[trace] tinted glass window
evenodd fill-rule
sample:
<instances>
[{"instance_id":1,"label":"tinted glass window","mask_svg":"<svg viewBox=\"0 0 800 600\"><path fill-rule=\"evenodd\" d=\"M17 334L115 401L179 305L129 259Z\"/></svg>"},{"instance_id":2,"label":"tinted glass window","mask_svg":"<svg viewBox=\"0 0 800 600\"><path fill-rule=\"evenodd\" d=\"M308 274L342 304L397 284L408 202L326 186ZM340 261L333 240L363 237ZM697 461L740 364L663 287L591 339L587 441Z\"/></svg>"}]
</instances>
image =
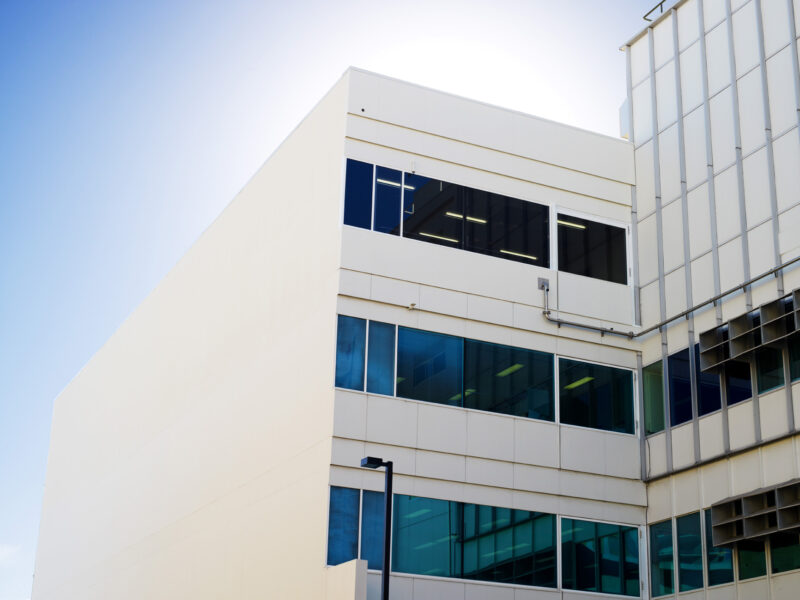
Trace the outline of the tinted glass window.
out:
<instances>
[{"instance_id":1,"label":"tinted glass window","mask_svg":"<svg viewBox=\"0 0 800 600\"><path fill-rule=\"evenodd\" d=\"M472 251L535 265L544 266L549 265L549 230L548 207L518 199L479 190L464 188L466 212L463 221L465 229L465 248Z\"/></svg>"},{"instance_id":2,"label":"tinted glass window","mask_svg":"<svg viewBox=\"0 0 800 600\"><path fill-rule=\"evenodd\" d=\"M366 321L362 319L339 315L337 330L337 345L335 385L339 387L358 390L364 390Z\"/></svg>"},{"instance_id":3,"label":"tinted glass window","mask_svg":"<svg viewBox=\"0 0 800 600\"><path fill-rule=\"evenodd\" d=\"M647 436L661 431L665 429L664 416L663 373L663 365L662 360L642 368L645 423L645 431Z\"/></svg>"},{"instance_id":4,"label":"tinted glass window","mask_svg":"<svg viewBox=\"0 0 800 600\"><path fill-rule=\"evenodd\" d=\"M383 560L384 512L384 493L365 490L363 493L361 527L361 558L368 561L368 569L381 569Z\"/></svg>"},{"instance_id":5,"label":"tinted glass window","mask_svg":"<svg viewBox=\"0 0 800 600\"><path fill-rule=\"evenodd\" d=\"M328 548L327 565L337 565L357 558L358 540L359 490L339 487L330 487L330 496L328 538Z\"/></svg>"},{"instance_id":6,"label":"tinted glass window","mask_svg":"<svg viewBox=\"0 0 800 600\"><path fill-rule=\"evenodd\" d=\"M558 266L559 270L618 283L627 284L626 232L624 228L607 225L571 216L558 214Z\"/></svg>"},{"instance_id":7,"label":"tinted glass window","mask_svg":"<svg viewBox=\"0 0 800 600\"><path fill-rule=\"evenodd\" d=\"M398 334L397 395L401 397L462 407L463 342L462 338L400 327Z\"/></svg>"},{"instance_id":8,"label":"tinted glass window","mask_svg":"<svg viewBox=\"0 0 800 600\"><path fill-rule=\"evenodd\" d=\"M796 335L790 339L788 343L789 348L790 370L790 374L792 381L800 380L800 338Z\"/></svg>"},{"instance_id":9,"label":"tinted glass window","mask_svg":"<svg viewBox=\"0 0 800 600\"><path fill-rule=\"evenodd\" d=\"M721 408L721 393L720 378L718 374L714 372L702 372L700 369L699 345L695 344L694 349L695 371L697 375L698 411L700 416L708 414Z\"/></svg>"},{"instance_id":10,"label":"tinted glass window","mask_svg":"<svg viewBox=\"0 0 800 600\"><path fill-rule=\"evenodd\" d=\"M678 556L680 591L688 591L703 588L703 565L701 527L699 512L676 518L678 549Z\"/></svg>"},{"instance_id":11,"label":"tinted glass window","mask_svg":"<svg viewBox=\"0 0 800 600\"><path fill-rule=\"evenodd\" d=\"M713 547L711 516L710 510L704 511L705 519L705 533L707 560L707 565L708 585L712 586L724 584L732 582L734 578L733 573L733 566L732 551L730 547Z\"/></svg>"},{"instance_id":12,"label":"tinted glass window","mask_svg":"<svg viewBox=\"0 0 800 600\"><path fill-rule=\"evenodd\" d=\"M367 392L388 395L394 395L395 338L395 325L370 321L369 326L367 373Z\"/></svg>"},{"instance_id":13,"label":"tinted glass window","mask_svg":"<svg viewBox=\"0 0 800 600\"><path fill-rule=\"evenodd\" d=\"M639 596L638 549L638 534L636 528L562 518L562 586L567 589L625 595Z\"/></svg>"},{"instance_id":14,"label":"tinted glass window","mask_svg":"<svg viewBox=\"0 0 800 600\"><path fill-rule=\"evenodd\" d=\"M726 383L726 399L729 406L748 399L752 397L752 393L751 372L749 363L740 361L734 361L732 360L725 363L724 368L724 372Z\"/></svg>"},{"instance_id":15,"label":"tinted glass window","mask_svg":"<svg viewBox=\"0 0 800 600\"><path fill-rule=\"evenodd\" d=\"M376 167L375 184L374 230L399 236L400 230L400 212L402 177L402 172L378 166Z\"/></svg>"},{"instance_id":16,"label":"tinted glass window","mask_svg":"<svg viewBox=\"0 0 800 600\"><path fill-rule=\"evenodd\" d=\"M758 577L766 575L766 567L765 546L763 541L751 540L745 540L737 543L739 580L743 580Z\"/></svg>"},{"instance_id":17,"label":"tinted glass window","mask_svg":"<svg viewBox=\"0 0 800 600\"><path fill-rule=\"evenodd\" d=\"M406 174L403 207L403 236L455 248L464 248L464 221L463 196L460 192L460 186L412 174Z\"/></svg>"},{"instance_id":18,"label":"tinted glass window","mask_svg":"<svg viewBox=\"0 0 800 600\"><path fill-rule=\"evenodd\" d=\"M344 224L367 229L371 229L372 207L372 193L373 165L353 160L348 158L346 169L345 196Z\"/></svg>"},{"instance_id":19,"label":"tinted glass window","mask_svg":"<svg viewBox=\"0 0 800 600\"><path fill-rule=\"evenodd\" d=\"M757 381L758 385L758 392L763 393L784 385L783 362L783 355L780 350L773 348L765 347L756 352Z\"/></svg>"},{"instance_id":20,"label":"tinted glass window","mask_svg":"<svg viewBox=\"0 0 800 600\"><path fill-rule=\"evenodd\" d=\"M464 407L525 417L554 420L553 381L553 355L544 353L472 340L465 340L465 358Z\"/></svg>"},{"instance_id":21,"label":"tinted glass window","mask_svg":"<svg viewBox=\"0 0 800 600\"><path fill-rule=\"evenodd\" d=\"M674 593L674 567L672 533L672 522L669 520L654 524L649 527L650 535L650 561L651 587L652 597L660 596Z\"/></svg>"},{"instance_id":22,"label":"tinted glass window","mask_svg":"<svg viewBox=\"0 0 800 600\"><path fill-rule=\"evenodd\" d=\"M689 358L689 349L668 356L669 393L670 399L670 411L671 425L675 426L690 421L692 417L691 382Z\"/></svg>"},{"instance_id":23,"label":"tinted glass window","mask_svg":"<svg viewBox=\"0 0 800 600\"><path fill-rule=\"evenodd\" d=\"M569 424L627 433L634 433L632 371L566 359L559 359L560 408L561 421Z\"/></svg>"},{"instance_id":24,"label":"tinted glass window","mask_svg":"<svg viewBox=\"0 0 800 600\"><path fill-rule=\"evenodd\" d=\"M800 569L800 538L797 533L782 532L774 534L770 536L770 545L771 567L772 573L775 574L797 569Z\"/></svg>"}]
</instances>

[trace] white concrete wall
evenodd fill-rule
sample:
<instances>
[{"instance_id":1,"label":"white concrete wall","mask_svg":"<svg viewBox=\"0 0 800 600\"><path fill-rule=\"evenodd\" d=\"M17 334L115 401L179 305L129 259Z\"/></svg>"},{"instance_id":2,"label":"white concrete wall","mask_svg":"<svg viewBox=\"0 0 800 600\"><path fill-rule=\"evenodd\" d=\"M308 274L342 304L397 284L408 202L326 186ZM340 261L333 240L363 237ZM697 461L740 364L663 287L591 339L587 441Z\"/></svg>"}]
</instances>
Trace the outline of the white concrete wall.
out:
<instances>
[{"instance_id":1,"label":"white concrete wall","mask_svg":"<svg viewBox=\"0 0 800 600\"><path fill-rule=\"evenodd\" d=\"M33 599L151 599L244 597L325 598L325 569L328 483L331 446L338 253L347 80L346 76L296 129L158 287L56 399L33 593Z\"/></svg>"}]
</instances>

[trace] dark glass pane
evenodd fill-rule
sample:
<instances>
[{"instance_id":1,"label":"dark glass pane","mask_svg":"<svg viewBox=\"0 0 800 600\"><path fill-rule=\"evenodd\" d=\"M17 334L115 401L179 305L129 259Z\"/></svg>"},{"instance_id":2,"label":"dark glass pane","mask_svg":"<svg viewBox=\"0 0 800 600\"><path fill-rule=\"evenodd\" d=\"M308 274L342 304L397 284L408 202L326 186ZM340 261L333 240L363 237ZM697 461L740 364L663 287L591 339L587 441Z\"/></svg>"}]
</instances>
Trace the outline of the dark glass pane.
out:
<instances>
[{"instance_id":1,"label":"dark glass pane","mask_svg":"<svg viewBox=\"0 0 800 600\"><path fill-rule=\"evenodd\" d=\"M674 593L674 567L672 533L672 521L668 520L663 522L650 525L650 571L652 596L656 597Z\"/></svg>"},{"instance_id":2,"label":"dark glass pane","mask_svg":"<svg viewBox=\"0 0 800 600\"><path fill-rule=\"evenodd\" d=\"M558 270L601 279L617 283L627 284L626 232L624 228L607 225L580 218L558 214Z\"/></svg>"},{"instance_id":3,"label":"dark glass pane","mask_svg":"<svg viewBox=\"0 0 800 600\"><path fill-rule=\"evenodd\" d=\"M460 186L412 174L406 173L403 206L403 236L428 242L455 248L463 248L464 236L464 219L463 202Z\"/></svg>"},{"instance_id":4,"label":"dark glass pane","mask_svg":"<svg viewBox=\"0 0 800 600\"><path fill-rule=\"evenodd\" d=\"M549 208L539 204L488 192L469 188L463 188L466 210L464 221L466 234L465 248L471 251L545 267L549 265Z\"/></svg>"},{"instance_id":5,"label":"dark glass pane","mask_svg":"<svg viewBox=\"0 0 800 600\"><path fill-rule=\"evenodd\" d=\"M800 569L800 538L797 533L790 533L782 532L770 535L771 568L772 574L775 574L797 569Z\"/></svg>"},{"instance_id":6,"label":"dark glass pane","mask_svg":"<svg viewBox=\"0 0 800 600\"><path fill-rule=\"evenodd\" d=\"M561 421L570 424L626 433L634 433L632 372L627 370L559 358L560 398Z\"/></svg>"},{"instance_id":7,"label":"dark glass pane","mask_svg":"<svg viewBox=\"0 0 800 600\"><path fill-rule=\"evenodd\" d=\"M527 517L532 525L531 529L533 534L531 560L528 560L528 552L525 547L515 548L515 582L524 584L528 579L528 567L532 568L531 585L546 587L557 587L556 546L556 516L548 514L535 512L529 512ZM518 527L522 528L526 526L527 521L520 521Z\"/></svg>"},{"instance_id":8,"label":"dark glass pane","mask_svg":"<svg viewBox=\"0 0 800 600\"><path fill-rule=\"evenodd\" d=\"M372 193L373 165L353 160L348 158L346 170L344 224L367 229L371 229L372 207Z\"/></svg>"},{"instance_id":9,"label":"dark glass pane","mask_svg":"<svg viewBox=\"0 0 800 600\"><path fill-rule=\"evenodd\" d=\"M643 368L642 372L643 382L643 393L645 420L645 430L647 436L664 430L665 426L664 419L663 372L663 362L659 361Z\"/></svg>"},{"instance_id":10,"label":"dark glass pane","mask_svg":"<svg viewBox=\"0 0 800 600\"><path fill-rule=\"evenodd\" d=\"M790 374L792 381L800 380L800 336L796 335L794 337L790 338L788 343L789 349L790 370Z\"/></svg>"},{"instance_id":11,"label":"dark glass pane","mask_svg":"<svg viewBox=\"0 0 800 600\"><path fill-rule=\"evenodd\" d=\"M781 350L773 348L766 347L756 351L757 382L759 393L764 393L775 388L783 386L784 382L783 363L783 354Z\"/></svg>"},{"instance_id":12,"label":"dark glass pane","mask_svg":"<svg viewBox=\"0 0 800 600\"><path fill-rule=\"evenodd\" d=\"M399 495L394 495L392 569L399 572L444 577L459 577L461 560L458 542L460 531L460 512L456 502Z\"/></svg>"},{"instance_id":13,"label":"dark glass pane","mask_svg":"<svg viewBox=\"0 0 800 600\"><path fill-rule=\"evenodd\" d=\"M334 566L357 558L358 538L359 490L339 487L330 487L330 495L327 564Z\"/></svg>"},{"instance_id":14,"label":"dark glass pane","mask_svg":"<svg viewBox=\"0 0 800 600\"><path fill-rule=\"evenodd\" d=\"M703 565L700 517L699 512L676 518L678 549L678 557L679 573L678 578L680 585L679 591L688 591L703 588Z\"/></svg>"},{"instance_id":15,"label":"dark glass pane","mask_svg":"<svg viewBox=\"0 0 800 600\"><path fill-rule=\"evenodd\" d=\"M668 367L671 425L675 426L692 420L691 383L689 357L689 348L668 356Z\"/></svg>"},{"instance_id":16,"label":"dark glass pane","mask_svg":"<svg viewBox=\"0 0 800 600\"><path fill-rule=\"evenodd\" d=\"M401 397L457 406L462 406L463 338L400 327L398 335L397 395Z\"/></svg>"},{"instance_id":17,"label":"dark glass pane","mask_svg":"<svg viewBox=\"0 0 800 600\"><path fill-rule=\"evenodd\" d=\"M375 212L373 230L398 236L400 232L400 212L402 172L378 166L376 170L375 189Z\"/></svg>"},{"instance_id":18,"label":"dark glass pane","mask_svg":"<svg viewBox=\"0 0 800 600\"><path fill-rule=\"evenodd\" d=\"M335 385L339 387L357 390L364 390L366 321L362 319L339 315L337 330L337 345Z\"/></svg>"},{"instance_id":19,"label":"dark glass pane","mask_svg":"<svg viewBox=\"0 0 800 600\"><path fill-rule=\"evenodd\" d=\"M554 420L553 377L553 355L545 353L472 340L465 340L464 389L464 407L524 417Z\"/></svg>"},{"instance_id":20,"label":"dark glass pane","mask_svg":"<svg viewBox=\"0 0 800 600\"><path fill-rule=\"evenodd\" d=\"M638 545L638 533L636 528L562 518L562 586L567 589L639 596Z\"/></svg>"},{"instance_id":21,"label":"dark glass pane","mask_svg":"<svg viewBox=\"0 0 800 600\"><path fill-rule=\"evenodd\" d=\"M721 409L721 391L720 378L718 374L713 372L707 372L705 373L700 370L699 345L695 344L694 349L695 371L697 375L698 407L698 411L700 416L708 414Z\"/></svg>"},{"instance_id":22,"label":"dark glass pane","mask_svg":"<svg viewBox=\"0 0 800 600\"><path fill-rule=\"evenodd\" d=\"M381 569L383 558L384 514L384 492L365 491L363 492L361 526L361 558L368 561L368 569Z\"/></svg>"},{"instance_id":23,"label":"dark glass pane","mask_svg":"<svg viewBox=\"0 0 800 600\"><path fill-rule=\"evenodd\" d=\"M766 575L766 567L765 546L763 541L745 540L737 543L739 580L743 580L762 576Z\"/></svg>"},{"instance_id":24,"label":"dark glass pane","mask_svg":"<svg viewBox=\"0 0 800 600\"><path fill-rule=\"evenodd\" d=\"M707 565L708 585L712 586L730 583L734 580L733 567L732 551L730 547L713 547L711 516L711 510L705 510L705 532Z\"/></svg>"},{"instance_id":25,"label":"dark glass pane","mask_svg":"<svg viewBox=\"0 0 800 600\"><path fill-rule=\"evenodd\" d=\"M729 361L725 363L724 370L726 382L726 396L728 407L752 397L751 371L749 363L740 361Z\"/></svg>"},{"instance_id":26,"label":"dark glass pane","mask_svg":"<svg viewBox=\"0 0 800 600\"><path fill-rule=\"evenodd\" d=\"M367 371L367 392L388 395L394 395L395 338L395 325L370 321L369 328Z\"/></svg>"}]
</instances>

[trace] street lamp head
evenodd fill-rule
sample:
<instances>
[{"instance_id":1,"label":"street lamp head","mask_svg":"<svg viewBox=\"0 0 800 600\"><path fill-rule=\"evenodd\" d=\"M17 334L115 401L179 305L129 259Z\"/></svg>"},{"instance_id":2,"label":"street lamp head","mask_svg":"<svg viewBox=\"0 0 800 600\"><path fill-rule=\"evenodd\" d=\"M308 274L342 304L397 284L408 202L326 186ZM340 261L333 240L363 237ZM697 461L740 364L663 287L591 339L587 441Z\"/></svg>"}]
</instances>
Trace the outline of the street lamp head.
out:
<instances>
[{"instance_id":1,"label":"street lamp head","mask_svg":"<svg viewBox=\"0 0 800 600\"><path fill-rule=\"evenodd\" d=\"M384 461L380 458L378 458L369 456L361 459L361 467L364 467L374 469L379 468L385 465Z\"/></svg>"}]
</instances>

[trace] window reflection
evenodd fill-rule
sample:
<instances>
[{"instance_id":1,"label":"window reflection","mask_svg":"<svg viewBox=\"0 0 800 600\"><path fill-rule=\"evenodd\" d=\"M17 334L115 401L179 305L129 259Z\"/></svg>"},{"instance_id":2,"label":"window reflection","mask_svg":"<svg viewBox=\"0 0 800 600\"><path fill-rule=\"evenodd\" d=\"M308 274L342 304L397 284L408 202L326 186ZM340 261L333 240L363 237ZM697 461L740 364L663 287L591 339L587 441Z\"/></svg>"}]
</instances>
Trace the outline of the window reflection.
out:
<instances>
[{"instance_id":1,"label":"window reflection","mask_svg":"<svg viewBox=\"0 0 800 600\"><path fill-rule=\"evenodd\" d=\"M562 271L602 279L616 283L627 284L627 265L626 232L624 228L604 224L568 215L558 214L558 268Z\"/></svg>"},{"instance_id":2,"label":"window reflection","mask_svg":"<svg viewBox=\"0 0 800 600\"><path fill-rule=\"evenodd\" d=\"M632 372L628 370L576 361L562 358L559 362L560 408L562 422L570 424L626 433L634 433L633 410L633 393Z\"/></svg>"}]
</instances>

